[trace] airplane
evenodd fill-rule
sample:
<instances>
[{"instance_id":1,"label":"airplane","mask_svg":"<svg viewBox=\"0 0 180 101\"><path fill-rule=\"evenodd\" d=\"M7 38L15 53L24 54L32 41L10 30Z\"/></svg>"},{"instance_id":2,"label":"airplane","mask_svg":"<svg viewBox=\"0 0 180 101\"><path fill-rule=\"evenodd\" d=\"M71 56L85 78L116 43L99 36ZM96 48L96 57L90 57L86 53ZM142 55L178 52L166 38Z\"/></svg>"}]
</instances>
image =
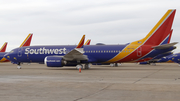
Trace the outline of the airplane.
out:
<instances>
[{"instance_id":1,"label":"airplane","mask_svg":"<svg viewBox=\"0 0 180 101\"><path fill-rule=\"evenodd\" d=\"M171 54L161 58L161 59L158 60L159 64L161 62L174 62L179 64L180 67L180 53L174 53L176 54Z\"/></svg>"},{"instance_id":2,"label":"airplane","mask_svg":"<svg viewBox=\"0 0 180 101\"><path fill-rule=\"evenodd\" d=\"M156 63L165 62L169 61L167 59L169 58L166 58L174 53L170 51L170 52L165 53L161 54L158 55L151 59L151 60L143 62L139 62L140 65L148 65L146 64L150 65L154 65L155 67Z\"/></svg>"},{"instance_id":3,"label":"airplane","mask_svg":"<svg viewBox=\"0 0 180 101\"><path fill-rule=\"evenodd\" d=\"M0 62L9 62L9 60L5 58L4 59L4 55L8 53L9 52L4 52L6 51L7 43L6 41L2 47L1 46L0 53ZM31 42L32 36L34 34L30 33L22 43L19 47L29 46Z\"/></svg>"},{"instance_id":4,"label":"airplane","mask_svg":"<svg viewBox=\"0 0 180 101\"><path fill-rule=\"evenodd\" d=\"M157 61L157 63L161 63L165 62L168 63L172 63L173 61L172 62L170 57L176 56L176 55L172 53L173 54L170 54L161 58Z\"/></svg>"},{"instance_id":5,"label":"airplane","mask_svg":"<svg viewBox=\"0 0 180 101\"><path fill-rule=\"evenodd\" d=\"M132 62L136 62L140 61L141 62L149 60L161 53L165 53L170 51L176 48L174 45L176 43L168 43L168 40L170 40L170 33L174 18L176 10L177 9L169 9L159 21L152 29L143 39L139 40L129 43L121 45L84 45L85 34L83 37L82 37L78 45L54 45L48 46L44 45L36 46L31 46L16 48L10 52L3 56L11 61L16 62L17 62L18 67L22 67L21 66L20 64L25 62L30 63L39 63L44 62L47 67L56 67L71 66L73 65L77 67L75 68L83 68L83 63L85 69L89 69L90 65L90 63L113 63Z\"/></svg>"}]
</instances>

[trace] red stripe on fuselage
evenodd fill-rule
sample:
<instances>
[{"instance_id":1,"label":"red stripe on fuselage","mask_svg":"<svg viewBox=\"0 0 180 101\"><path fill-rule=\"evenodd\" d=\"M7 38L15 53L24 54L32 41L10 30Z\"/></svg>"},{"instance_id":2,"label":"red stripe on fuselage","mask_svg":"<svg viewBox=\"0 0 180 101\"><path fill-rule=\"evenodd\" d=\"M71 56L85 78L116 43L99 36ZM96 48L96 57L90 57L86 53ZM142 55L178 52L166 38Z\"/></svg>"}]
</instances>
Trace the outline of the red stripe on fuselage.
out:
<instances>
[{"instance_id":1,"label":"red stripe on fuselage","mask_svg":"<svg viewBox=\"0 0 180 101\"><path fill-rule=\"evenodd\" d=\"M140 58L142 58L142 56L144 56L149 53L149 52L153 50L152 46L148 45L144 45L140 47L133 52L131 54L117 62L129 62L131 60L132 61L136 60Z\"/></svg>"}]
</instances>

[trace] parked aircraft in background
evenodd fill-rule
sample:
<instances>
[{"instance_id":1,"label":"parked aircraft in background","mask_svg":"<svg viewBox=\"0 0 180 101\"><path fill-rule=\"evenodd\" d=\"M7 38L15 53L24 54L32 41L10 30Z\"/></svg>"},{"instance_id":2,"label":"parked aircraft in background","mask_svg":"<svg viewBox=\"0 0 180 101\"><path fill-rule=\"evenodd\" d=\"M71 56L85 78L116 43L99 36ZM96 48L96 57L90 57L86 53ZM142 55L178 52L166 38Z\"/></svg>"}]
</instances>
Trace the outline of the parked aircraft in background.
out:
<instances>
[{"instance_id":1,"label":"parked aircraft in background","mask_svg":"<svg viewBox=\"0 0 180 101\"><path fill-rule=\"evenodd\" d=\"M38 63L44 62L48 67L59 67L76 65L77 68L83 68L82 64L85 64L85 69L89 69L89 63L112 63L133 62L141 62L149 60L158 55L162 53L165 53L175 49L174 43L167 43L170 39L170 33L175 14L176 10L174 9L170 9L172 10L168 10L165 14L153 28L147 35L146 37L140 40L129 43L122 45L84 45L85 34L82 38L78 45L66 45L44 46L32 46L22 47L14 49L10 52L5 55L5 58L17 63L19 68L22 62L26 62L31 63L31 62Z\"/></svg>"},{"instance_id":2,"label":"parked aircraft in background","mask_svg":"<svg viewBox=\"0 0 180 101\"><path fill-rule=\"evenodd\" d=\"M8 53L9 52L4 52L6 51L7 43L6 41L2 47L1 46L0 53L0 62L8 62L10 61L5 58L4 59L4 55ZM32 37L33 34L30 33L23 42L20 46L20 47L29 46L30 46L31 41Z\"/></svg>"},{"instance_id":3,"label":"parked aircraft in background","mask_svg":"<svg viewBox=\"0 0 180 101\"><path fill-rule=\"evenodd\" d=\"M0 49L0 52L5 52L7 47L7 43L6 41Z\"/></svg>"},{"instance_id":4,"label":"parked aircraft in background","mask_svg":"<svg viewBox=\"0 0 180 101\"><path fill-rule=\"evenodd\" d=\"M89 38L84 45L90 45L91 40Z\"/></svg>"},{"instance_id":5,"label":"parked aircraft in background","mask_svg":"<svg viewBox=\"0 0 180 101\"><path fill-rule=\"evenodd\" d=\"M151 65L156 65L156 63L163 62L167 62L168 60L166 59L169 59L164 57L167 57L173 54L172 52L168 52L166 53L160 54L156 56L150 60L148 61L138 63L142 65L148 65L146 64Z\"/></svg>"},{"instance_id":6,"label":"parked aircraft in background","mask_svg":"<svg viewBox=\"0 0 180 101\"><path fill-rule=\"evenodd\" d=\"M158 62L174 62L180 64L180 53L174 53L176 54L171 54L160 59L159 60Z\"/></svg>"},{"instance_id":7,"label":"parked aircraft in background","mask_svg":"<svg viewBox=\"0 0 180 101\"><path fill-rule=\"evenodd\" d=\"M3 58L4 56L7 52L5 52L7 47L7 42L5 42L1 48L0 51L0 62L6 62L10 61L5 58Z\"/></svg>"},{"instance_id":8,"label":"parked aircraft in background","mask_svg":"<svg viewBox=\"0 0 180 101\"><path fill-rule=\"evenodd\" d=\"M19 47L21 47L30 46L32 37L33 35L33 33L30 33L23 42Z\"/></svg>"}]
</instances>

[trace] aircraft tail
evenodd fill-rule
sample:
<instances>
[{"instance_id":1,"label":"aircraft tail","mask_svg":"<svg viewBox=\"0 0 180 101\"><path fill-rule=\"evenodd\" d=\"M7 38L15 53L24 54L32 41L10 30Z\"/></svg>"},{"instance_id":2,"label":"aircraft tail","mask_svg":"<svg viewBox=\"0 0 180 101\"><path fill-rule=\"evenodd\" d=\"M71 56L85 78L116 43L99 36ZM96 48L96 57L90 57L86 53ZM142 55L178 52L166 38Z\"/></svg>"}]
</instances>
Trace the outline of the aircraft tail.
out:
<instances>
[{"instance_id":1,"label":"aircraft tail","mask_svg":"<svg viewBox=\"0 0 180 101\"><path fill-rule=\"evenodd\" d=\"M84 45L90 45L91 40L89 38Z\"/></svg>"},{"instance_id":2,"label":"aircraft tail","mask_svg":"<svg viewBox=\"0 0 180 101\"><path fill-rule=\"evenodd\" d=\"M177 9L171 9L167 11L164 15L159 21L152 29L145 38L142 39L134 42L137 44L138 42L138 44L151 45L157 45L168 44L166 43L170 42L170 40L172 32L171 28L173 23L174 18L176 10Z\"/></svg>"},{"instance_id":3,"label":"aircraft tail","mask_svg":"<svg viewBox=\"0 0 180 101\"><path fill-rule=\"evenodd\" d=\"M0 49L0 52L5 52L6 51L7 43L6 41Z\"/></svg>"},{"instance_id":4,"label":"aircraft tail","mask_svg":"<svg viewBox=\"0 0 180 101\"><path fill-rule=\"evenodd\" d=\"M32 35L34 34L30 33L23 42L20 46L20 47L29 46L30 46L31 41L32 37Z\"/></svg>"},{"instance_id":5,"label":"aircraft tail","mask_svg":"<svg viewBox=\"0 0 180 101\"><path fill-rule=\"evenodd\" d=\"M84 34L76 48L83 48L84 46L85 35Z\"/></svg>"}]
</instances>

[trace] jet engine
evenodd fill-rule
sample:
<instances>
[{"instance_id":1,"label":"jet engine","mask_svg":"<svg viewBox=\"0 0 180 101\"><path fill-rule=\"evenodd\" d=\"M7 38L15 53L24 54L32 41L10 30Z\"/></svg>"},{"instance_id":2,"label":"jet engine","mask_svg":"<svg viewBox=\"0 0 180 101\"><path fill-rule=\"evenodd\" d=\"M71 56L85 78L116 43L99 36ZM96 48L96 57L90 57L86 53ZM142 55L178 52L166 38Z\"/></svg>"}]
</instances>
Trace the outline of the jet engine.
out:
<instances>
[{"instance_id":1,"label":"jet engine","mask_svg":"<svg viewBox=\"0 0 180 101\"><path fill-rule=\"evenodd\" d=\"M44 62L47 67L64 67L62 66L66 65L67 62L65 60L64 61L62 56L61 56L47 56L46 58L45 56Z\"/></svg>"}]
</instances>

